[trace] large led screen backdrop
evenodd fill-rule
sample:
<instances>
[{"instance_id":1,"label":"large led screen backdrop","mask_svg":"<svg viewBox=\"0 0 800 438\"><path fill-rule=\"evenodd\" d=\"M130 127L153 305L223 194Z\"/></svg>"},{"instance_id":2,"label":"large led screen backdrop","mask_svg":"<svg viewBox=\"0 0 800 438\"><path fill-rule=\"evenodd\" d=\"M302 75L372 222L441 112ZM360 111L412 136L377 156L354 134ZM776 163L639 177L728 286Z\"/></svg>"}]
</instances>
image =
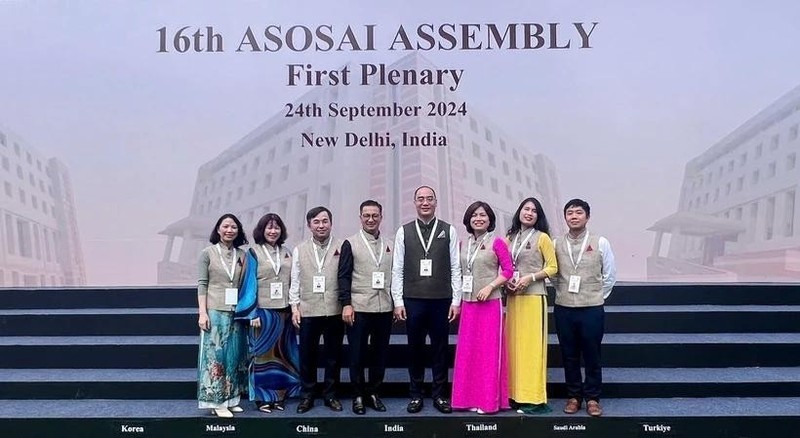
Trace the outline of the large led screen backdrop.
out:
<instances>
[{"instance_id":1,"label":"large led screen backdrop","mask_svg":"<svg viewBox=\"0 0 800 438\"><path fill-rule=\"evenodd\" d=\"M465 207L474 200L490 201L498 215L498 229L506 229L521 198L540 198L556 234L565 232L561 210L565 201L578 196L592 204L591 228L609 238L616 253L620 279L636 281L800 281L800 138L800 46L800 3L784 1L524 1L284 2L262 1L0 1L0 287L111 286L195 283L195 262L219 214L237 213L249 234L261 214L277 211L287 223L291 245L309 236L303 219L308 208L324 204L334 212L334 233L343 237L358 229L358 203L371 197L385 205L384 233L389 234L414 215L412 192L423 183L438 189L440 217L459 225Z\"/></svg>"}]
</instances>

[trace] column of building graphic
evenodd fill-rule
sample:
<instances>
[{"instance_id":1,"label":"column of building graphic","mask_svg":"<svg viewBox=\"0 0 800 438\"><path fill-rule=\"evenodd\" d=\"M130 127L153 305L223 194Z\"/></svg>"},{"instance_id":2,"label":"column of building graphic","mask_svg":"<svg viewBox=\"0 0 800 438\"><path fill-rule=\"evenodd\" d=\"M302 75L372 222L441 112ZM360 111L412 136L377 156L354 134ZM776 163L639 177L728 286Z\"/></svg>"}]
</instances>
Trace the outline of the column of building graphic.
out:
<instances>
[{"instance_id":1,"label":"column of building graphic","mask_svg":"<svg viewBox=\"0 0 800 438\"><path fill-rule=\"evenodd\" d=\"M56 158L45 158L8 129L0 126L0 178L3 188L0 206L0 286L14 287L67 286L86 285L86 277L76 218L74 195L67 168Z\"/></svg>"},{"instance_id":2,"label":"column of building graphic","mask_svg":"<svg viewBox=\"0 0 800 438\"><path fill-rule=\"evenodd\" d=\"M475 199L485 200L494 207L498 217L498 231L506 230L520 199L537 195L548 208L561 202L554 167L547 157L534 153L532 145L519 143L503 133L496 123L479 114L473 102L467 102L467 114L453 117L416 116L357 117L353 120L327 115L328 104L335 102L340 106L412 106L444 101L465 102L464 97L447 89L451 84L432 86L342 86L317 88L298 98L294 104L315 103L323 108L323 117L286 118L284 112L276 115L199 169L190 214L161 231L169 238L158 271L159 284L194 283L197 254L207 243L214 221L226 210L238 214L249 234L259 217L269 211L278 213L287 223L290 245L308 236L305 220L306 210L317 205L325 205L334 212L334 234L347 237L359 228L358 206L365 199L376 199L384 205L384 233L391 236L401 224L414 218L413 192L419 185L430 185L437 190L438 202L437 215L453 223L462 231L461 220L466 206ZM396 146L344 147L346 136L387 135ZM421 55L413 54L401 59L387 68L403 70L437 68ZM446 146L402 146L403 133L412 136L434 135L448 139ZM303 134L316 138L328 136L338 138L336 146L303 146Z\"/></svg>"},{"instance_id":3,"label":"column of building graphic","mask_svg":"<svg viewBox=\"0 0 800 438\"><path fill-rule=\"evenodd\" d=\"M800 172L797 165L797 156L800 149L800 87L797 87L760 112L699 156L687 163L677 212L659 221L648 229L656 232L656 241L647 267L649 279L795 281L800 280L800 232L797 221L800 216L797 194L800 189ZM668 235L670 239L668 246L664 239Z\"/></svg>"},{"instance_id":4,"label":"column of building graphic","mask_svg":"<svg viewBox=\"0 0 800 438\"><path fill-rule=\"evenodd\" d=\"M476 200L489 201L497 215L497 230L507 230L520 200L533 195L541 200L548 212L554 211L553 206L561 202L554 165L546 156L534 152L533 145L520 143L505 134L497 124L480 113L476 105L466 101L463 95L448 90L450 84L434 87L375 87L374 101L380 104L420 105L425 109L428 102L466 102L467 114L460 117L439 116L435 117L391 118L374 119L375 129L380 132L388 131L420 136L430 132L447 139L448 147L403 147L393 155L374 150L370 184L373 196L393 199L394 223L398 225L414 218L416 213L412 201L414 189L421 185L430 185L438 190L439 214L456 224L460 230L463 212L468 205ZM394 69L437 69L424 57L416 54L405 57L390 67Z\"/></svg>"}]
</instances>

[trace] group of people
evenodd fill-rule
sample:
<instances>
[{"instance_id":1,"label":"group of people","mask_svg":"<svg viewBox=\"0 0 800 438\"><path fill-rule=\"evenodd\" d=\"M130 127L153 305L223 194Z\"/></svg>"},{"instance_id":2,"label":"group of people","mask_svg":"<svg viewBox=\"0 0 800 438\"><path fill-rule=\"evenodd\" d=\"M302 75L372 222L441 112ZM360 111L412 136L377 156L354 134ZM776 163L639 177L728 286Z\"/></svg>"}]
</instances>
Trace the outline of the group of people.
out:
<instances>
[{"instance_id":1,"label":"group of people","mask_svg":"<svg viewBox=\"0 0 800 438\"><path fill-rule=\"evenodd\" d=\"M352 411L363 416L368 408L386 412L380 393L393 322L404 322L407 335L410 389L409 413L419 413L424 407L423 388L425 364L430 361L432 376L431 394L433 406L443 414L462 409L486 415L510 408L529 415L550 411L546 392L548 331L545 280L549 279L557 291L554 312L568 395L564 413L578 413L585 401L588 415L599 416L602 375L600 348L603 335L603 305L615 282L614 257L607 239L586 230L591 211L587 202L574 198L563 207L569 233L551 240L547 219L539 201L532 197L521 202L506 233L496 233L496 215L489 204L479 201L468 206L462 221L470 238L460 243L454 226L436 217L437 198L433 187L421 186L413 193L417 218L399 228L393 238L381 234L382 204L370 199L361 203L359 214L361 229L344 240L331 235L333 215L327 207L315 207L305 215L311 236L291 251L285 247L286 227L279 216L271 212L260 219L253 232L253 245L248 242L239 219L228 213L217 221L199 261L198 301L201 335L198 368L198 406L224 418L241 411L240 398L245 391L263 413L285 409L286 398L299 396L298 414L312 409L318 396L333 411L343 411L337 392L340 376L343 336L347 335L349 371L353 392ZM452 401L447 397L450 322L459 320L452 385ZM318 362L325 368L321 391L316 391Z\"/></svg>"}]
</instances>

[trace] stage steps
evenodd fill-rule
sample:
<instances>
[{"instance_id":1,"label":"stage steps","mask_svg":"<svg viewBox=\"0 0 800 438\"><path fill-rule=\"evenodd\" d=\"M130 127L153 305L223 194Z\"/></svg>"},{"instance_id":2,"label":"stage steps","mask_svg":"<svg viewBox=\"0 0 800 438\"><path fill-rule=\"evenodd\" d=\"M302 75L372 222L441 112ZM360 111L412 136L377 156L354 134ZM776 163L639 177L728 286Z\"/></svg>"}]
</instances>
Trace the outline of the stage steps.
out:
<instances>
[{"instance_id":1,"label":"stage steps","mask_svg":"<svg viewBox=\"0 0 800 438\"><path fill-rule=\"evenodd\" d=\"M686 417L743 416L749 418L800 417L800 295L797 286L756 284L696 285L619 284L606 305L606 335L603 346L605 417ZM76 414L103 417L196 419L206 414L195 409L197 342L195 292L193 288L129 288L121 289L77 289L1 290L0 311L0 418L15 419L42 417L66 418ZM404 409L407 386L408 351L402 323L394 325L384 392L397 414L407 419ZM551 308L548 387L554 412L546 417L558 419L565 394L558 343L554 331ZM347 397L349 381L346 367L342 371L343 397ZM451 336L451 360L457 338L455 324ZM327 416L330 411L321 407L313 410L315 416ZM347 401L344 417L352 417ZM261 415L250 412L242 420ZM279 414L291 420L290 413Z\"/></svg>"},{"instance_id":2,"label":"stage steps","mask_svg":"<svg viewBox=\"0 0 800 438\"><path fill-rule=\"evenodd\" d=\"M18 309L0 309L0 329L4 336L144 336L148 335L189 336L197 335L197 307L156 308L150 308ZM800 326L794 322L800 319L800 305L606 305L606 333L777 333L800 332ZM399 323L394 326L394 333L405 333L404 324ZM549 322L549 333L555 333L551 307ZM457 331L457 324L450 329L454 335Z\"/></svg>"},{"instance_id":3,"label":"stage steps","mask_svg":"<svg viewBox=\"0 0 800 438\"><path fill-rule=\"evenodd\" d=\"M17 369L5 370L0 377L0 400L105 399L136 400L196 399L197 383L197 372L195 368L172 368L168 369ZM796 397L800 389L800 367L752 367L748 368L604 368L604 398L660 398L667 394L675 398L716 397ZM382 391L385 397L405 398L408 390L408 376L406 368L389 368ZM561 368L549 368L548 373L548 394L555 399L567 397ZM342 383L347 389L349 381L348 372L343 371ZM430 382L430 372L425 379Z\"/></svg>"},{"instance_id":4,"label":"stage steps","mask_svg":"<svg viewBox=\"0 0 800 438\"><path fill-rule=\"evenodd\" d=\"M609 334L604 337L602 354L604 367L648 368L731 367L763 367L800 366L800 333L713 333L709 334L635 333ZM0 369L57 368L97 368L138 369L189 368L196 365L199 337L195 336L42 336L0 337ZM392 334L387 361L389 367L407 367L412 353L407 346L405 334ZM556 336L549 335L548 362L550 366L561 366L560 350ZM452 360L455 351L456 335L450 335L449 353ZM342 354L348 355L349 346L345 343Z\"/></svg>"}]
</instances>

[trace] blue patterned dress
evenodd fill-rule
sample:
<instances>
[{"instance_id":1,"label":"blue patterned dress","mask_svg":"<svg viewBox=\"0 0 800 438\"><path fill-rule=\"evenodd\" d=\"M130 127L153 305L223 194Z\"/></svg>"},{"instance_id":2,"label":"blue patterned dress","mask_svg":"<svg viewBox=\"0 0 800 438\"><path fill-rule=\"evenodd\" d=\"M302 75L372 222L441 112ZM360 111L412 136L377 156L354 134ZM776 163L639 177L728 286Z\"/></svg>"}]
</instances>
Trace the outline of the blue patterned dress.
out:
<instances>
[{"instance_id":1,"label":"blue patterned dress","mask_svg":"<svg viewBox=\"0 0 800 438\"><path fill-rule=\"evenodd\" d=\"M251 249L247 254L244 277L235 318L245 320L260 319L260 328L249 327L247 338L247 348L249 360L248 374L249 399L261 403L270 403L283 402L286 398L299 395L301 386L299 376L299 352L295 328L291 323L289 309L270 309L258 307L258 283L257 279L258 263L255 252ZM288 284L284 284L284 292L288 291Z\"/></svg>"}]
</instances>

